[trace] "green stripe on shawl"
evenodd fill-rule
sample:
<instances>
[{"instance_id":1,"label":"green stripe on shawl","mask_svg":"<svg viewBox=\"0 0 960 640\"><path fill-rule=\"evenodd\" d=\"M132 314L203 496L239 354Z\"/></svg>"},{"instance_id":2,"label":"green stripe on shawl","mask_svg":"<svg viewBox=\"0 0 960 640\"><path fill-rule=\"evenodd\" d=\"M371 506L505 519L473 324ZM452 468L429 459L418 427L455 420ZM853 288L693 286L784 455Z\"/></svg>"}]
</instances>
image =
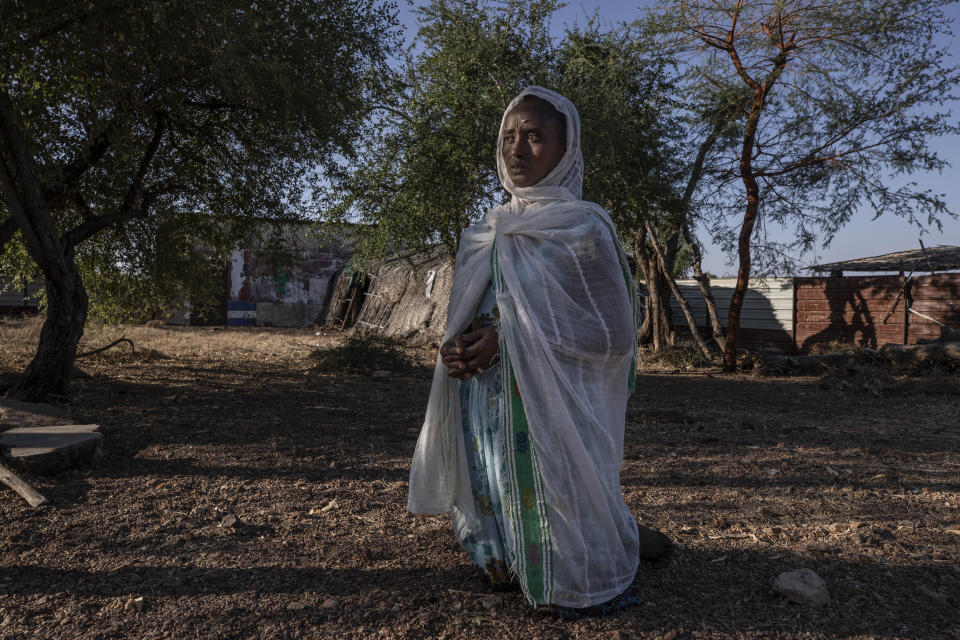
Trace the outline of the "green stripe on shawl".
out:
<instances>
[{"instance_id":1,"label":"green stripe on shawl","mask_svg":"<svg viewBox=\"0 0 960 640\"><path fill-rule=\"evenodd\" d=\"M504 340L500 340L500 349L504 400L503 423L507 469L510 477L509 500L507 506L516 555L516 571L528 599L536 606L549 604L552 592L552 571L553 547L546 501L536 453L512 364ZM495 291L502 293L505 286L496 262L496 241L494 241L492 256Z\"/></svg>"}]
</instances>

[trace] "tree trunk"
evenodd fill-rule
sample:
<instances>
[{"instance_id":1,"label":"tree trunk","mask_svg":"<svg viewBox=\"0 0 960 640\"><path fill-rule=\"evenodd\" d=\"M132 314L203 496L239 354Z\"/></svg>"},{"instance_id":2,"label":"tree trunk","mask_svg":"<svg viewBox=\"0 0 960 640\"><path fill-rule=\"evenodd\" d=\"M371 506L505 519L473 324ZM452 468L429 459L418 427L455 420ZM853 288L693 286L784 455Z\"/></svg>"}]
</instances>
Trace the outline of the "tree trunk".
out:
<instances>
[{"instance_id":1,"label":"tree trunk","mask_svg":"<svg viewBox=\"0 0 960 640\"><path fill-rule=\"evenodd\" d=\"M738 247L739 267L737 280L730 302L725 339L724 360L723 371L731 372L736 370L737 358L740 336L740 316L743 303L750 281L751 259L751 237L759 209L759 187L755 177L750 173L743 173L743 180L747 193L747 205L738 240Z\"/></svg>"},{"instance_id":2,"label":"tree trunk","mask_svg":"<svg viewBox=\"0 0 960 640\"><path fill-rule=\"evenodd\" d=\"M685 217L682 224L682 231L686 242L691 249L693 256L692 266L694 275L704 299L712 329L712 338L723 352L725 349L726 342L723 336L723 330L719 322L715 301L713 297L709 277L702 271L702 253L699 245L689 228L688 222Z\"/></svg>"},{"instance_id":3,"label":"tree trunk","mask_svg":"<svg viewBox=\"0 0 960 640\"><path fill-rule=\"evenodd\" d=\"M670 290L677 301L687 321L692 337L707 358L711 357L710 351L700 335L698 327L687 302L672 276L667 270L664 259L663 252L660 246L655 233L647 222L646 226L651 242L661 273L669 286Z\"/></svg>"},{"instance_id":4,"label":"tree trunk","mask_svg":"<svg viewBox=\"0 0 960 640\"><path fill-rule=\"evenodd\" d=\"M0 189L4 202L21 232L25 247L46 278L47 318L41 331L37 354L7 396L25 401L38 402L63 398L68 394L72 369L78 342L82 334L88 308L88 300L73 254L73 247L61 239L48 207L24 130L7 93L0 89L0 174Z\"/></svg>"},{"instance_id":5,"label":"tree trunk","mask_svg":"<svg viewBox=\"0 0 960 640\"><path fill-rule=\"evenodd\" d=\"M781 46L781 52L773 59L774 65L762 84L750 77L735 48L730 45L728 51L735 68L745 83L753 92L751 107L745 124L739 165L740 175L745 187L747 198L747 204L738 240L739 268L737 282L731 298L725 341L723 370L729 372L736 371L740 331L740 315L744 298L749 285L751 264L751 237L759 211L760 199L759 187L752 164L755 139L767 95L786 66L787 50ZM779 25L780 14L776 17Z\"/></svg>"},{"instance_id":6,"label":"tree trunk","mask_svg":"<svg viewBox=\"0 0 960 640\"><path fill-rule=\"evenodd\" d=\"M719 138L721 132L728 119L717 116L711 131L700 145L697 156L691 169L691 173L684 192L680 214L679 230L693 255L692 265L694 278L697 282L704 299L712 329L712 338L723 352L726 344L717 313L715 301L713 297L709 279L702 270L702 252L699 244L690 229L689 213L693 194L703 174L706 158Z\"/></svg>"},{"instance_id":7,"label":"tree trunk","mask_svg":"<svg viewBox=\"0 0 960 640\"><path fill-rule=\"evenodd\" d=\"M46 402L50 400L64 400L68 395L78 342L82 336L88 309L88 297L75 264L70 260L73 272L67 282L55 282L48 277L46 281L47 313L41 332L36 355L13 388L8 391L7 397L29 402Z\"/></svg>"},{"instance_id":8,"label":"tree trunk","mask_svg":"<svg viewBox=\"0 0 960 640\"><path fill-rule=\"evenodd\" d=\"M647 245L647 235L644 229L636 232L634 239L634 253L647 285L648 293L646 304L646 315L640 337L640 344L652 344L655 352L659 352L667 344L673 344L673 330L672 321L669 311L669 289L657 263L656 258L652 256Z\"/></svg>"}]
</instances>

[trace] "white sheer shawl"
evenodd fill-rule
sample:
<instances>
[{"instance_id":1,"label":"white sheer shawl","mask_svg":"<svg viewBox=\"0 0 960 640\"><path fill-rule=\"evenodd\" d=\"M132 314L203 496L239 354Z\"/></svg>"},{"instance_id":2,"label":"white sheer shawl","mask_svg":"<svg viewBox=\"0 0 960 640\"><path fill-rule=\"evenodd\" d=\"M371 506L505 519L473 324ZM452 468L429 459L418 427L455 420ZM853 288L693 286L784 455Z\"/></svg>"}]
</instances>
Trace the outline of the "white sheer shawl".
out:
<instances>
[{"instance_id":1,"label":"white sheer shawl","mask_svg":"<svg viewBox=\"0 0 960 640\"><path fill-rule=\"evenodd\" d=\"M552 603L578 607L600 603L617 595L630 584L638 564L637 528L620 492L619 471L622 463L625 410L636 345L636 305L632 281L608 214L598 205L581 200L583 173L579 117L573 105L558 93L532 86L512 100L503 119L527 93L551 102L566 118L567 147L561 162L537 185L521 189L512 183L500 154L503 121L498 141L497 165L501 181L512 197L509 203L489 210L484 221L465 230L458 253L444 341L465 330L492 276L494 260L504 285L498 293L500 343L512 362L540 469L549 519L553 552ZM438 358L425 419L411 466L408 507L412 513L446 513L471 523L475 516L462 433L459 386Z\"/></svg>"}]
</instances>

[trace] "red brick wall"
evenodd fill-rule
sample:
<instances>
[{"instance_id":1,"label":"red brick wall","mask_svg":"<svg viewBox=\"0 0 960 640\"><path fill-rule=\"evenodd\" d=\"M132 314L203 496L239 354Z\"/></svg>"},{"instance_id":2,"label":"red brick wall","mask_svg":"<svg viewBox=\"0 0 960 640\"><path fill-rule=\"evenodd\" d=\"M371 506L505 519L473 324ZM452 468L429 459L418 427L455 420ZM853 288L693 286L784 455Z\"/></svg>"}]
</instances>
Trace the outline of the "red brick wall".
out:
<instances>
[{"instance_id":1,"label":"red brick wall","mask_svg":"<svg viewBox=\"0 0 960 640\"><path fill-rule=\"evenodd\" d=\"M861 276L856 277L796 278L795 343L798 349L805 350L818 343L839 340L864 346L877 347L889 342L904 343L905 302L903 296L896 299L905 279L898 276ZM960 326L960 273L949 273L930 276L916 276L911 280L908 291L913 309L956 328ZM907 343L915 343L917 339L939 336L939 325L911 313L907 324L908 330ZM892 306L892 311L886 321L882 321L885 314Z\"/></svg>"},{"instance_id":2,"label":"red brick wall","mask_svg":"<svg viewBox=\"0 0 960 640\"><path fill-rule=\"evenodd\" d=\"M910 292L912 303L911 308L955 329L960 329L960 272L915 277L911 283ZM921 338L935 338L939 336L940 328L937 324L911 313L909 323L909 342L914 343Z\"/></svg>"}]
</instances>

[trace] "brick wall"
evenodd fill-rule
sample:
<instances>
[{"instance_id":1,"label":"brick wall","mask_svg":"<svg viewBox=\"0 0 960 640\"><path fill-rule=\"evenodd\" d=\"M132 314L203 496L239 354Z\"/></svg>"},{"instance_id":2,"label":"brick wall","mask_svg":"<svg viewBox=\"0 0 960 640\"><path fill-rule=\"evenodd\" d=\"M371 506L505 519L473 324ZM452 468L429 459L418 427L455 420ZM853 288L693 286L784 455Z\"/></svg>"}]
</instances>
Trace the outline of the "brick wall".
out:
<instances>
[{"instance_id":1,"label":"brick wall","mask_svg":"<svg viewBox=\"0 0 960 640\"><path fill-rule=\"evenodd\" d=\"M916 343L917 339L935 337L940 334L938 325L911 312L906 318L906 302L903 295L897 298L906 278L898 276L862 276L856 277L796 278L796 301L795 342L798 349L806 350L815 344L835 340L871 347L879 347L886 343ZM911 309L954 327L960 327L960 273L913 276L906 291Z\"/></svg>"}]
</instances>

